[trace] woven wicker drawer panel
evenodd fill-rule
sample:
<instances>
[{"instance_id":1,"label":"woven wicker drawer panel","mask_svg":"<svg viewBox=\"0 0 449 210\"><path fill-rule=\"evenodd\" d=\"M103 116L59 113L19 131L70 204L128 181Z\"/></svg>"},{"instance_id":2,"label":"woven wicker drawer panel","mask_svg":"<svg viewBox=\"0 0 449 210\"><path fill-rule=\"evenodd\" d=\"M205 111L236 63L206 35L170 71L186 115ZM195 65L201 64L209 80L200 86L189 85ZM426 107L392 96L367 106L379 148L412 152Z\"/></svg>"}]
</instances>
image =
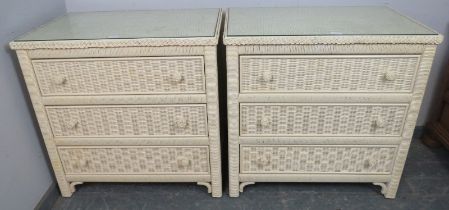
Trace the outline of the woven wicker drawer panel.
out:
<instances>
[{"instance_id":1,"label":"woven wicker drawer panel","mask_svg":"<svg viewBox=\"0 0 449 210\"><path fill-rule=\"evenodd\" d=\"M84 95L107 94L147 94L170 93L205 93L205 87L204 66L203 57L197 56L190 57L153 57L131 58L111 58L77 59L41 60L34 60L33 65L40 89L43 95Z\"/></svg>"},{"instance_id":2,"label":"woven wicker drawer panel","mask_svg":"<svg viewBox=\"0 0 449 210\"><path fill-rule=\"evenodd\" d=\"M166 105L162 106L140 105L135 106L48 106L47 111L53 134L57 137L92 137L105 136L109 137L120 136L141 136L207 136L207 128L206 105Z\"/></svg>"},{"instance_id":3,"label":"woven wicker drawer panel","mask_svg":"<svg viewBox=\"0 0 449 210\"><path fill-rule=\"evenodd\" d=\"M317 146L311 145L309 146L241 146L240 154L241 168L241 173L353 173L376 174L389 174L393 165L396 152L396 146Z\"/></svg>"},{"instance_id":4,"label":"woven wicker drawer panel","mask_svg":"<svg viewBox=\"0 0 449 210\"><path fill-rule=\"evenodd\" d=\"M415 74L419 60L419 56L411 55L399 55L383 56L372 55L366 56L362 55L346 56L274 56L271 55L267 56L240 56L240 86L241 92L353 92L411 92L414 82Z\"/></svg>"},{"instance_id":5,"label":"woven wicker drawer panel","mask_svg":"<svg viewBox=\"0 0 449 210\"><path fill-rule=\"evenodd\" d=\"M120 147L59 147L58 151L62 161L65 173L68 174L159 174L179 173L182 174L205 174L209 173L209 166L208 147L158 147L150 146L128 147Z\"/></svg>"},{"instance_id":6,"label":"woven wicker drawer panel","mask_svg":"<svg viewBox=\"0 0 449 210\"><path fill-rule=\"evenodd\" d=\"M282 135L324 135L361 136L400 136L402 131L403 125L409 104L390 104L386 105L376 104L241 104L240 109L240 132L241 136Z\"/></svg>"}]
</instances>

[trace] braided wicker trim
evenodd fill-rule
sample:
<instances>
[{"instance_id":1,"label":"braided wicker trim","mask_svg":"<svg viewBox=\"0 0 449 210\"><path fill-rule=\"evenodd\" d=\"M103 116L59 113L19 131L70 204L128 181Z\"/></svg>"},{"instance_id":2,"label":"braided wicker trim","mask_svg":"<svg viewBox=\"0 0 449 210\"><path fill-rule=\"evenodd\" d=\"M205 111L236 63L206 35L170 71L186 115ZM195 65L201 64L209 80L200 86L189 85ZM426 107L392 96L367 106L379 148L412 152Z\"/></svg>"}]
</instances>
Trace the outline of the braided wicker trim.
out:
<instances>
[{"instance_id":1,"label":"braided wicker trim","mask_svg":"<svg viewBox=\"0 0 449 210\"><path fill-rule=\"evenodd\" d=\"M178 46L211 45L218 45L218 34L214 37L208 37L186 38L169 38L165 39L157 38L133 39L112 39L90 40L84 40L50 41L39 41L17 42L11 42L10 45L11 49L58 49L81 48L102 48L125 47L137 47L160 46Z\"/></svg>"},{"instance_id":2,"label":"braided wicker trim","mask_svg":"<svg viewBox=\"0 0 449 210\"><path fill-rule=\"evenodd\" d=\"M406 43L419 44L437 44L441 43L443 39L442 35L380 35L373 35L369 36L363 35L333 36L267 36L251 37L247 36L237 37L232 37L226 36L225 32L223 40L225 45L270 45L293 44L374 44L372 43L381 44L402 44Z\"/></svg>"}]
</instances>

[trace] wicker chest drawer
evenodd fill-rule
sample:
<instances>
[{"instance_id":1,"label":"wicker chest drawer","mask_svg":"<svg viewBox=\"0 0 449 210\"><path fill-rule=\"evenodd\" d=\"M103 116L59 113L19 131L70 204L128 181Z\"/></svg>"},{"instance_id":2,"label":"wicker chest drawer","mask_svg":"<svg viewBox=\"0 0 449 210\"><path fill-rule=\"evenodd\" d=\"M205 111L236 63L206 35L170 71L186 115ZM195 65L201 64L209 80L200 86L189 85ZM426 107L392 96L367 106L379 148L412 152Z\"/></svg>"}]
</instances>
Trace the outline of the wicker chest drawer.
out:
<instances>
[{"instance_id":1,"label":"wicker chest drawer","mask_svg":"<svg viewBox=\"0 0 449 210\"><path fill-rule=\"evenodd\" d=\"M420 56L414 55L323 55L318 56L298 55L261 55L257 56L240 56L240 90L242 93L263 92L411 92L414 84L415 73L420 60Z\"/></svg>"},{"instance_id":2,"label":"wicker chest drawer","mask_svg":"<svg viewBox=\"0 0 449 210\"><path fill-rule=\"evenodd\" d=\"M402 131L403 125L409 104L317 104L297 103L281 104L271 103L262 104L242 103L240 106L240 136L247 136L293 135L302 136L312 135L331 136L400 136Z\"/></svg>"},{"instance_id":3,"label":"wicker chest drawer","mask_svg":"<svg viewBox=\"0 0 449 210\"><path fill-rule=\"evenodd\" d=\"M134 174L209 174L209 159L207 146L185 147L179 147L169 146L165 147L147 146L123 147L115 146L109 147L59 147L58 150L65 172L69 175L74 174L106 174L116 175L125 174L129 175Z\"/></svg>"},{"instance_id":4,"label":"wicker chest drawer","mask_svg":"<svg viewBox=\"0 0 449 210\"><path fill-rule=\"evenodd\" d=\"M303 146L252 146L242 145L240 152L240 166L241 173L324 173L347 174L351 173L364 174L390 174L396 153L396 146L344 146L346 145L320 146L311 145Z\"/></svg>"},{"instance_id":5,"label":"wicker chest drawer","mask_svg":"<svg viewBox=\"0 0 449 210\"><path fill-rule=\"evenodd\" d=\"M55 137L111 137L118 136L123 137L127 136L132 137L143 137L180 136L207 136L207 128L206 105L128 105L118 106L112 105L110 106L47 106L46 108L52 131Z\"/></svg>"},{"instance_id":6,"label":"wicker chest drawer","mask_svg":"<svg viewBox=\"0 0 449 210\"><path fill-rule=\"evenodd\" d=\"M186 93L205 93L204 61L202 56L192 56L188 57L156 57L122 58L104 58L41 60L32 60L34 70L42 95L47 96L67 95L130 94L163 94Z\"/></svg>"}]
</instances>

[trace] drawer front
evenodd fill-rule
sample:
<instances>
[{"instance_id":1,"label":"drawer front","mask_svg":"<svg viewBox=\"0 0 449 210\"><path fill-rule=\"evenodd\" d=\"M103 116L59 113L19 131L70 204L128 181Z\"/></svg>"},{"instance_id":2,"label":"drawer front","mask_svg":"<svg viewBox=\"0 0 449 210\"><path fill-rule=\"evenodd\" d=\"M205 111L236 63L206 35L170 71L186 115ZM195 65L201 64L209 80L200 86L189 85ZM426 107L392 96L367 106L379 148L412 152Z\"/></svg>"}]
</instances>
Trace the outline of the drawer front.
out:
<instances>
[{"instance_id":1,"label":"drawer front","mask_svg":"<svg viewBox=\"0 0 449 210\"><path fill-rule=\"evenodd\" d=\"M85 95L106 94L110 95L117 94L153 94L176 93L205 93L205 87L204 66L203 57L199 56L191 57L153 57L131 58L111 58L77 59L39 60L32 61L34 69L41 92L43 96L62 95Z\"/></svg>"},{"instance_id":2,"label":"drawer front","mask_svg":"<svg viewBox=\"0 0 449 210\"><path fill-rule=\"evenodd\" d=\"M403 125L408 108L408 104L308 104L252 104L242 103L240 106L240 136L281 136L286 135L309 136L401 136Z\"/></svg>"},{"instance_id":3,"label":"drawer front","mask_svg":"<svg viewBox=\"0 0 449 210\"><path fill-rule=\"evenodd\" d=\"M314 145L300 146L246 146L241 146L240 155L241 173L341 173L380 174L388 174L391 172L396 152L396 146L347 146L343 145L331 146L318 146Z\"/></svg>"},{"instance_id":4,"label":"drawer front","mask_svg":"<svg viewBox=\"0 0 449 210\"><path fill-rule=\"evenodd\" d=\"M178 136L207 136L207 128L206 105L166 105L162 106L150 105L134 105L132 106L50 106L46 107L53 134L56 137L127 137Z\"/></svg>"},{"instance_id":5,"label":"drawer front","mask_svg":"<svg viewBox=\"0 0 449 210\"><path fill-rule=\"evenodd\" d=\"M411 92L414 84L415 74L419 63L420 57L416 55L362 55L340 56L325 55L319 56L279 56L240 56L240 88L242 93L261 92Z\"/></svg>"},{"instance_id":6,"label":"drawer front","mask_svg":"<svg viewBox=\"0 0 449 210\"><path fill-rule=\"evenodd\" d=\"M197 147L155 147L151 146L123 147L115 146L117 147L59 147L58 151L66 174L128 174L170 174L174 173L179 174L209 174L209 159L207 146Z\"/></svg>"}]
</instances>

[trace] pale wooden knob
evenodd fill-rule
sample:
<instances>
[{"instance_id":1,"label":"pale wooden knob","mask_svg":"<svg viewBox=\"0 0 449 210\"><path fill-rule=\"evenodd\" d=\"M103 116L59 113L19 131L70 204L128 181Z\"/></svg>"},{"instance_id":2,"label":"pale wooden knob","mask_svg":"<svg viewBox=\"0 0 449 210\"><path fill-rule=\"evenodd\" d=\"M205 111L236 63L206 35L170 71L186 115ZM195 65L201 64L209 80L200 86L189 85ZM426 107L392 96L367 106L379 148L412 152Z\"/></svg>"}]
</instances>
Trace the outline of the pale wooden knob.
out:
<instances>
[{"instance_id":1,"label":"pale wooden knob","mask_svg":"<svg viewBox=\"0 0 449 210\"><path fill-rule=\"evenodd\" d=\"M68 123L68 127L72 129L76 129L78 127L79 123L79 121L77 120L70 120Z\"/></svg>"},{"instance_id":2,"label":"pale wooden knob","mask_svg":"<svg viewBox=\"0 0 449 210\"><path fill-rule=\"evenodd\" d=\"M371 166L371 161L369 160L365 160L364 163L363 167L366 169L370 168Z\"/></svg>"},{"instance_id":3,"label":"pale wooden knob","mask_svg":"<svg viewBox=\"0 0 449 210\"><path fill-rule=\"evenodd\" d=\"M267 82L271 82L273 80L273 76L271 72L269 71L265 72L264 72L262 76L263 81Z\"/></svg>"},{"instance_id":4,"label":"pale wooden knob","mask_svg":"<svg viewBox=\"0 0 449 210\"><path fill-rule=\"evenodd\" d=\"M85 168L89 166L89 161L87 160L79 160L77 165L76 163L74 166L74 167L78 169L83 168Z\"/></svg>"},{"instance_id":5,"label":"pale wooden knob","mask_svg":"<svg viewBox=\"0 0 449 210\"><path fill-rule=\"evenodd\" d=\"M67 78L64 76L55 76L53 79L54 83L58 85L63 85L67 83Z\"/></svg>"},{"instance_id":6,"label":"pale wooden knob","mask_svg":"<svg viewBox=\"0 0 449 210\"><path fill-rule=\"evenodd\" d=\"M270 158L271 160L270 156L266 155L265 156L259 157L258 161L258 165L261 166L266 166L270 164Z\"/></svg>"},{"instance_id":7,"label":"pale wooden knob","mask_svg":"<svg viewBox=\"0 0 449 210\"><path fill-rule=\"evenodd\" d=\"M189 160L185 158L180 158L182 159L178 159L178 165L181 167L186 167L190 165L190 160Z\"/></svg>"},{"instance_id":8,"label":"pale wooden knob","mask_svg":"<svg viewBox=\"0 0 449 210\"><path fill-rule=\"evenodd\" d=\"M86 159L82 159L84 160L80 160L80 165L79 163L80 167L88 167L89 163L90 162Z\"/></svg>"},{"instance_id":9,"label":"pale wooden knob","mask_svg":"<svg viewBox=\"0 0 449 210\"><path fill-rule=\"evenodd\" d=\"M375 119L375 126L379 128L382 128L386 126L386 124L385 120L384 120L380 118L379 117L376 121Z\"/></svg>"},{"instance_id":10,"label":"pale wooden knob","mask_svg":"<svg viewBox=\"0 0 449 210\"><path fill-rule=\"evenodd\" d=\"M394 72L388 71L384 73L384 76L385 80L390 81L392 81L396 79L396 74Z\"/></svg>"},{"instance_id":11,"label":"pale wooden knob","mask_svg":"<svg viewBox=\"0 0 449 210\"><path fill-rule=\"evenodd\" d=\"M180 73L176 71L177 72L173 72L171 75L171 78L172 82L177 83L178 83L182 82L183 78L183 75Z\"/></svg>"},{"instance_id":12,"label":"pale wooden knob","mask_svg":"<svg viewBox=\"0 0 449 210\"><path fill-rule=\"evenodd\" d=\"M177 127L182 128L186 128L188 123L187 120L188 119L186 119L182 116L176 116L175 119L175 123Z\"/></svg>"},{"instance_id":13,"label":"pale wooden knob","mask_svg":"<svg viewBox=\"0 0 449 210\"><path fill-rule=\"evenodd\" d=\"M260 125L263 127L269 127L271 123L271 119L268 117L262 117L262 119L260 121Z\"/></svg>"}]
</instances>

